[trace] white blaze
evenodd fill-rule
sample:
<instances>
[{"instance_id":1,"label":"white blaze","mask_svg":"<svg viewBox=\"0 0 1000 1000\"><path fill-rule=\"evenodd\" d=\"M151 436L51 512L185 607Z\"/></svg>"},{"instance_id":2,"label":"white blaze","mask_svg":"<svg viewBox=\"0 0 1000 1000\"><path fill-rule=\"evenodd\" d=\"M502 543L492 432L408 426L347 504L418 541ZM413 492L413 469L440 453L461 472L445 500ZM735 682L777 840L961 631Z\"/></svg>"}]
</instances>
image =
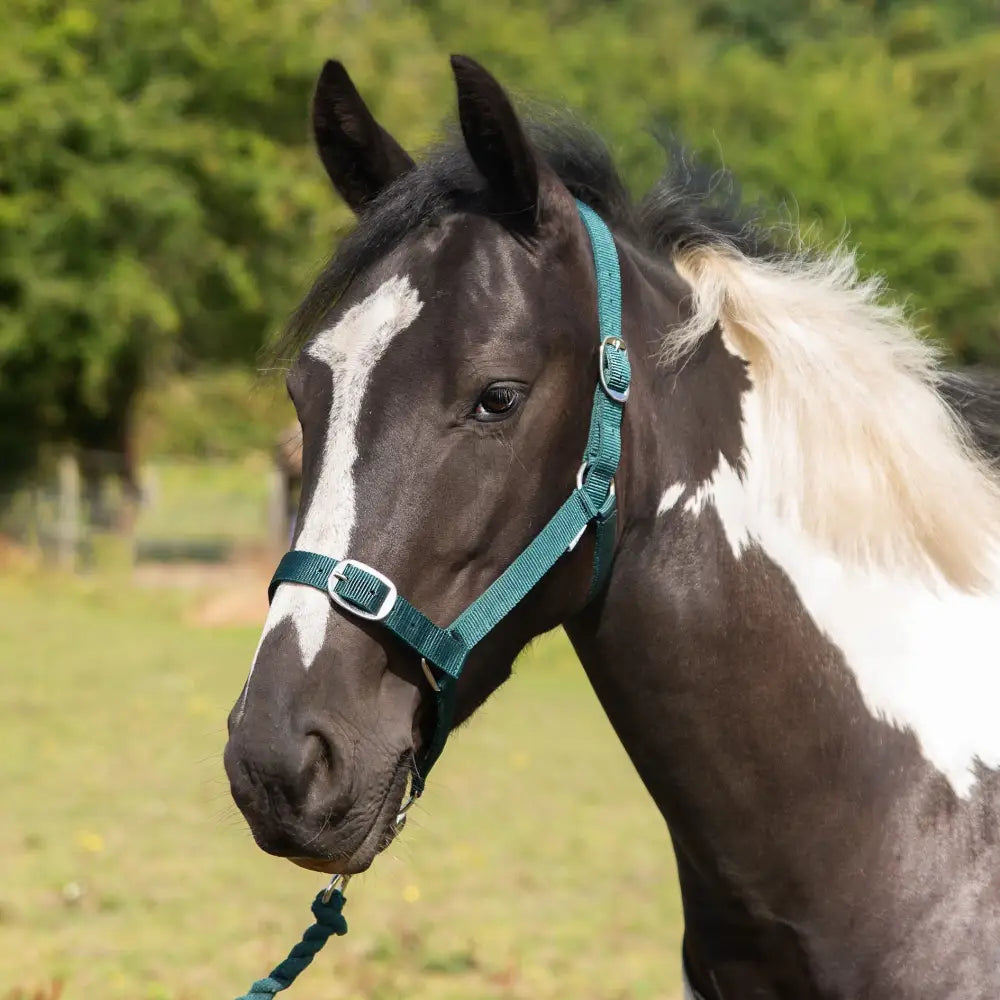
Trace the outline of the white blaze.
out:
<instances>
[{"instance_id":1,"label":"white blaze","mask_svg":"<svg viewBox=\"0 0 1000 1000\"><path fill-rule=\"evenodd\" d=\"M333 557L348 557L356 513L353 467L359 451L355 430L372 371L394 338L412 325L423 305L407 277L396 276L383 283L376 291L347 311L333 327L320 333L305 350L310 356L328 364L333 374L333 391L324 449L317 480L295 547ZM276 593L265 623L261 640L281 622L290 618L294 623L304 666L308 670L323 646L330 610L329 596L313 587L292 583L281 583Z\"/></svg>"}]
</instances>

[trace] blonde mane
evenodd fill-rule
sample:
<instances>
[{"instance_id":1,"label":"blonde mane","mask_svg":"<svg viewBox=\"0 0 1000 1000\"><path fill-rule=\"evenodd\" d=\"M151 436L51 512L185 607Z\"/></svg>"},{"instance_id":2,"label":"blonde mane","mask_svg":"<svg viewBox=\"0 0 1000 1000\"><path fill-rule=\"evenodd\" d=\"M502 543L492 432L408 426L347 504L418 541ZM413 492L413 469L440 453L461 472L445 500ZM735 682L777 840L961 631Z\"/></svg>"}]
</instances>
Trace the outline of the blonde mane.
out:
<instances>
[{"instance_id":1,"label":"blonde mane","mask_svg":"<svg viewBox=\"0 0 1000 1000\"><path fill-rule=\"evenodd\" d=\"M747 361L754 394L760 454L747 455L754 496L780 517L794 519L807 534L842 561L920 575L970 591L996 588L1000 534L1000 484L939 392L938 352L913 332L899 308L881 301L882 282L859 277L854 255L842 248L822 258L804 254L780 259L755 259L725 245L678 249L673 263L691 288L691 314L680 329L671 331L663 347L663 362L677 363L719 323L728 348Z\"/></svg>"}]
</instances>

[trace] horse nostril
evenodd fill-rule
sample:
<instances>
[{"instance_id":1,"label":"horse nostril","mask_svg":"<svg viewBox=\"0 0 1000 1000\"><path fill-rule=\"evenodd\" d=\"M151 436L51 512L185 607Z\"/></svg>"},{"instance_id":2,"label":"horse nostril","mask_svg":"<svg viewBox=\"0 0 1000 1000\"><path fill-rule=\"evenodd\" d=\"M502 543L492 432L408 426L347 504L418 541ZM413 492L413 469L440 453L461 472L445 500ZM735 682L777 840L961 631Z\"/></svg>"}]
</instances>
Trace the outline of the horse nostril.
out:
<instances>
[{"instance_id":1,"label":"horse nostril","mask_svg":"<svg viewBox=\"0 0 1000 1000\"><path fill-rule=\"evenodd\" d=\"M304 800L315 807L329 810L340 796L341 788L346 778L343 757L332 735L321 728L315 726L306 731L304 738L305 742L302 759L302 774L304 793Z\"/></svg>"},{"instance_id":2,"label":"horse nostril","mask_svg":"<svg viewBox=\"0 0 1000 1000\"><path fill-rule=\"evenodd\" d=\"M319 730L311 729L305 735L306 746L303 758L303 771L318 776L318 772L324 771L331 776L336 772L336 756L331 740Z\"/></svg>"},{"instance_id":3,"label":"horse nostril","mask_svg":"<svg viewBox=\"0 0 1000 1000\"><path fill-rule=\"evenodd\" d=\"M226 748L225 761L233 798L246 818L257 841L266 851L283 856L307 856L318 833L336 824L349 808L350 777L344 764L344 754L333 730L311 721L307 729L296 732L287 726L279 738L251 739L252 731L241 724Z\"/></svg>"}]
</instances>

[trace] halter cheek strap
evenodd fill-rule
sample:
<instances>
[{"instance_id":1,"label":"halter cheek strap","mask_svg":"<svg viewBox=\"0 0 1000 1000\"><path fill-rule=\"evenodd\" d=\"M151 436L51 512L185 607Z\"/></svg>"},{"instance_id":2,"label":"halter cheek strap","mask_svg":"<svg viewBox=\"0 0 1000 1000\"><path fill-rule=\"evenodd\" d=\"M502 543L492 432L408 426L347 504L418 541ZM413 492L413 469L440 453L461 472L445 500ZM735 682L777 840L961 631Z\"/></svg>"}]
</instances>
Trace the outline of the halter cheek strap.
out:
<instances>
[{"instance_id":1,"label":"halter cheek strap","mask_svg":"<svg viewBox=\"0 0 1000 1000\"><path fill-rule=\"evenodd\" d=\"M269 600L282 582L305 584L328 593L331 600L350 615L381 624L422 657L423 665L436 690L437 712L434 735L422 754L412 780L411 795L421 795L428 772L443 751L453 718L455 684L472 649L517 605L563 554L573 549L591 523L596 531L593 572L588 601L599 591L608 576L613 556L617 515L614 479L620 461L622 412L629 393L631 370L621 328L621 280L617 251L608 227L591 208L577 201L579 215L589 235L595 265L600 333L598 381L594 396L588 440L574 490L541 531L501 575L447 627L438 626L410 604L386 576L362 562L298 550L287 552L281 559L269 586Z\"/></svg>"}]
</instances>

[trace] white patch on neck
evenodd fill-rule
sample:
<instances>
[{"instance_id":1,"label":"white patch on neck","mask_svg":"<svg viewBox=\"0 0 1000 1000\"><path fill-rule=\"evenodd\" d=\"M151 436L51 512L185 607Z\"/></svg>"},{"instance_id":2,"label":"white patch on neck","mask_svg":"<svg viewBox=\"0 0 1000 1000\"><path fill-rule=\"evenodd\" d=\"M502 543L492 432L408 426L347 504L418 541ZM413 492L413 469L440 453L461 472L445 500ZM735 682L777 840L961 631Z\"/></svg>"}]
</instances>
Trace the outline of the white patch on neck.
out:
<instances>
[{"instance_id":1,"label":"white patch on neck","mask_svg":"<svg viewBox=\"0 0 1000 1000\"><path fill-rule=\"evenodd\" d=\"M762 431L756 392L750 391L742 397L746 472L743 479L723 457L713 475L684 503L684 511L696 516L710 503L715 507L733 553L739 558L750 543L756 543L793 583L806 610L829 640L839 648L872 715L916 735L925 758L946 776L957 794L967 797L977 780L972 767L977 760L990 767L1000 766L1000 646L996 625L1000 622L1000 558L991 591L979 594L966 593L945 582L869 566L846 565L801 528L796 510L776 510L768 483L769 443Z\"/></svg>"},{"instance_id":2,"label":"white patch on neck","mask_svg":"<svg viewBox=\"0 0 1000 1000\"><path fill-rule=\"evenodd\" d=\"M422 301L406 276L388 279L373 293L347 311L333 327L319 334L306 350L309 355L328 364L333 374L333 391L326 439L320 471L295 548L341 558L348 556L356 512L353 467L358 454L356 428L371 373L394 338L411 326L421 311ZM265 623L261 640L283 620L291 618L295 625L304 667L308 670L324 644L331 603L326 593L302 584L282 583L278 588Z\"/></svg>"},{"instance_id":3,"label":"white patch on neck","mask_svg":"<svg viewBox=\"0 0 1000 1000\"><path fill-rule=\"evenodd\" d=\"M674 508L686 488L684 484L680 482L675 482L665 490L657 507L657 515L661 516Z\"/></svg>"}]
</instances>

